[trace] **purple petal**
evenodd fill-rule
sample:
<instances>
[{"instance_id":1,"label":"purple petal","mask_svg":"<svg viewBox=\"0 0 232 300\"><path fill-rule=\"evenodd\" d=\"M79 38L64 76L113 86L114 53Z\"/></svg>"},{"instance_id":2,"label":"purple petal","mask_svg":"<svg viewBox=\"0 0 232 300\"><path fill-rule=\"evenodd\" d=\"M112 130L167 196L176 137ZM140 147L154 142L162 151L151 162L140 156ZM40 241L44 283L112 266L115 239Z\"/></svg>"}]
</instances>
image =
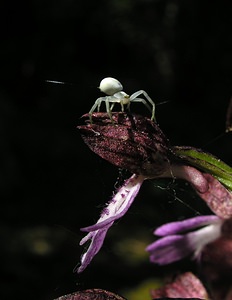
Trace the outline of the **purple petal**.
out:
<instances>
[{"instance_id":1,"label":"purple petal","mask_svg":"<svg viewBox=\"0 0 232 300\"><path fill-rule=\"evenodd\" d=\"M141 186L144 180L144 177L140 175L140 176L133 174L117 192L114 196L111 201L105 209L104 209L100 218L96 224L83 228L81 228L81 231L89 232L97 230L103 228L109 224L110 223L120 218L126 213L133 202L138 193Z\"/></svg>"},{"instance_id":2,"label":"purple petal","mask_svg":"<svg viewBox=\"0 0 232 300\"><path fill-rule=\"evenodd\" d=\"M91 240L90 246L86 252L82 255L81 262L81 266L77 270L78 273L82 272L88 265L101 248L108 230L113 224L115 220L123 216L128 210L139 191L140 188L144 180L144 176L133 174L116 193L108 205L103 211L100 218L96 224L94 225L83 228L80 230L90 232L80 241L80 245L84 244L89 240Z\"/></svg>"},{"instance_id":3,"label":"purple petal","mask_svg":"<svg viewBox=\"0 0 232 300\"><path fill-rule=\"evenodd\" d=\"M176 235L171 235L173 236L168 236L160 239L149 245L146 249L150 254L150 260L152 263L156 263L162 265L168 264L182 259L183 258L189 255L194 251L194 247L188 242L188 238L186 236Z\"/></svg>"},{"instance_id":4,"label":"purple petal","mask_svg":"<svg viewBox=\"0 0 232 300\"><path fill-rule=\"evenodd\" d=\"M101 248L105 238L105 236L109 228L113 223L112 221L112 224L110 224L106 227L105 228L94 232L91 236L91 243L86 253L83 254L81 258L81 265L77 270L78 273L81 273L89 264L92 260L94 256L98 253ZM82 244L82 240L80 244Z\"/></svg>"},{"instance_id":5,"label":"purple petal","mask_svg":"<svg viewBox=\"0 0 232 300\"><path fill-rule=\"evenodd\" d=\"M221 228L223 221L218 217L208 224L208 225L201 227L195 231L192 231L182 235L169 235L162 238L149 245L146 249L150 254L150 258L151 262L157 263L162 265L174 262L183 258L193 253L195 259L199 258L202 251L205 246L215 240L219 238L221 234Z\"/></svg>"},{"instance_id":6,"label":"purple petal","mask_svg":"<svg viewBox=\"0 0 232 300\"><path fill-rule=\"evenodd\" d=\"M155 235L159 236L163 236L180 233L186 231L202 226L210 224L216 222L221 219L214 215L210 215L208 216L199 216L188 219L182 221L172 222L165 224L157 228L154 232Z\"/></svg>"}]
</instances>

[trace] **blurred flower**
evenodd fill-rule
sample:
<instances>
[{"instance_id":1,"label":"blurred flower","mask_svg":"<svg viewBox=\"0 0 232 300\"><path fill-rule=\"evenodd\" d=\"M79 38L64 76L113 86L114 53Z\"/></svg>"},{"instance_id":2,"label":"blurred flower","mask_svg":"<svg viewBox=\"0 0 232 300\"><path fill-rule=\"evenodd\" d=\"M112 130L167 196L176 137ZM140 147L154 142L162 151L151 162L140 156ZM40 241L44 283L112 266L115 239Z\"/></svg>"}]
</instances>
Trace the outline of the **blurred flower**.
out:
<instances>
[{"instance_id":1,"label":"blurred flower","mask_svg":"<svg viewBox=\"0 0 232 300\"><path fill-rule=\"evenodd\" d=\"M152 300L153 299L173 299L171 298L178 299L195 299L204 300L209 299L209 297L206 290L200 280L194 275L190 272L185 273L178 276L171 282L160 288L151 291Z\"/></svg>"},{"instance_id":2,"label":"blurred flower","mask_svg":"<svg viewBox=\"0 0 232 300\"><path fill-rule=\"evenodd\" d=\"M211 296L210 299L219 300L231 300L232 292L231 282L232 272L232 218L224 220L220 219L216 216L198 216L200 217L192 218L184 221L168 223L156 229L155 234L164 237L152 244L147 248L151 255L151 261L163 265L173 262L192 254L201 264L201 274L204 279L204 282L210 291ZM177 279L161 288L152 291L153 299L164 297L178 297L183 298L196 297L202 299L209 299L200 293L205 291L201 287L195 284L197 282L191 282L191 276L185 277L187 273L179 276ZM194 228L199 228L193 232Z\"/></svg>"},{"instance_id":3,"label":"blurred flower","mask_svg":"<svg viewBox=\"0 0 232 300\"><path fill-rule=\"evenodd\" d=\"M154 232L155 235L163 237L153 243L149 245L146 249L150 255L150 261L158 264L163 265L171 263L182 259L194 253L195 258L199 257L203 248L208 244L214 241L220 237L223 220L218 217L213 215L208 216L199 216L182 221L173 222L165 224L157 228Z\"/></svg>"}]
</instances>

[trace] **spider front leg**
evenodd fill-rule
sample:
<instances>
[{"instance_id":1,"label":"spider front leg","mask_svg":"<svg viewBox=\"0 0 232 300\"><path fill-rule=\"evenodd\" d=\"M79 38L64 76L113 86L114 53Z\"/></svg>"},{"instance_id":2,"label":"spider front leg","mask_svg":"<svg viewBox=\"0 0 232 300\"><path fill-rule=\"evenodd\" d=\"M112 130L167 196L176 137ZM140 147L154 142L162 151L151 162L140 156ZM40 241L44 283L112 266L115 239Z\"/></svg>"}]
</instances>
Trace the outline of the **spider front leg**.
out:
<instances>
[{"instance_id":1,"label":"spider front leg","mask_svg":"<svg viewBox=\"0 0 232 300\"><path fill-rule=\"evenodd\" d=\"M100 111L100 107L102 102L105 102L106 108L107 114L108 112L109 117L113 123L113 121L111 111L111 109L109 103L110 102L109 99L111 97L105 96L107 97L101 97L97 99L92 107L89 112L89 115L90 123L93 123L92 119L92 115L93 113L96 109L96 107L98 112Z\"/></svg>"},{"instance_id":2,"label":"spider front leg","mask_svg":"<svg viewBox=\"0 0 232 300\"><path fill-rule=\"evenodd\" d=\"M152 120L156 121L155 120L155 104L151 98L149 96L144 90L140 90L134 93L130 96L130 100L134 102L142 102L148 109L152 111L151 121ZM141 95L143 95L146 99L147 100L140 98L137 97ZM151 104L152 108L151 110L150 106L147 104L146 100Z\"/></svg>"},{"instance_id":3,"label":"spider front leg","mask_svg":"<svg viewBox=\"0 0 232 300\"><path fill-rule=\"evenodd\" d=\"M110 108L109 102L110 103L111 96L107 97L105 97L105 101L104 99L106 107L106 112L108 113L110 120L111 118L112 123L114 123L113 119L112 118L112 114L111 110L112 104Z\"/></svg>"},{"instance_id":4,"label":"spider front leg","mask_svg":"<svg viewBox=\"0 0 232 300\"><path fill-rule=\"evenodd\" d=\"M92 107L89 112L89 115L90 123L94 123L92 121L92 115L96 108L97 108L98 113L99 112L101 103L103 100L104 102L106 97L101 97L97 99Z\"/></svg>"}]
</instances>

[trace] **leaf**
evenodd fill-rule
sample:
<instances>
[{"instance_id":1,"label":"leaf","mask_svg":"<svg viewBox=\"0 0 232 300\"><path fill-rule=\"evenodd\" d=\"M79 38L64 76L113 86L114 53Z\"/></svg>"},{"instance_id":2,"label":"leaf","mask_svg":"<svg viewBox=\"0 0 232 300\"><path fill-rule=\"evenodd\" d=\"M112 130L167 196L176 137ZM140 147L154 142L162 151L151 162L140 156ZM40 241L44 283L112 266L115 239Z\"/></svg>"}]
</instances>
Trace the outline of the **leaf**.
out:
<instances>
[{"instance_id":1,"label":"leaf","mask_svg":"<svg viewBox=\"0 0 232 300\"><path fill-rule=\"evenodd\" d=\"M176 146L172 148L172 149L177 158L185 161L191 165L196 167L207 173L208 173L212 175L216 178L226 187L231 190L232 190L232 168L225 163L224 162L213 155L209 153L203 151L203 150L191 147L185 146Z\"/></svg>"}]
</instances>

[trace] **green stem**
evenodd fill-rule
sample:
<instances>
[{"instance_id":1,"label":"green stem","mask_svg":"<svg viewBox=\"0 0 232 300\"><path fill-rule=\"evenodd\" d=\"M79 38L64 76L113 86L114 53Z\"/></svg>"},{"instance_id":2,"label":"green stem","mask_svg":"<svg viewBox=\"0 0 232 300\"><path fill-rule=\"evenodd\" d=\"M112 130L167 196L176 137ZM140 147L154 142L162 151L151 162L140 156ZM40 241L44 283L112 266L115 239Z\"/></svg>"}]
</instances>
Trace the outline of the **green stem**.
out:
<instances>
[{"instance_id":1,"label":"green stem","mask_svg":"<svg viewBox=\"0 0 232 300\"><path fill-rule=\"evenodd\" d=\"M195 148L191 147L181 146L176 146L172 148L172 149L174 153L177 158L185 161L191 165L196 167L207 173L209 173L219 180L225 187L232 191L232 168L222 161L216 157L209 153L205 152L200 149Z\"/></svg>"}]
</instances>

